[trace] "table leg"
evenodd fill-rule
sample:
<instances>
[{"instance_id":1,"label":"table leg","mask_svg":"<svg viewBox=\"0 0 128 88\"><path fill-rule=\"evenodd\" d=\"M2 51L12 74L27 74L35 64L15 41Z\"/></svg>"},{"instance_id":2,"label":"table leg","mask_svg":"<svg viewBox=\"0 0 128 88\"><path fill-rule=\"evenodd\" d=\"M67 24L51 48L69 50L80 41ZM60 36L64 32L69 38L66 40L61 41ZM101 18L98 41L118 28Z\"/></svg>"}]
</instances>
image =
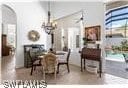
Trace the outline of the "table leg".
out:
<instances>
[{"instance_id":1,"label":"table leg","mask_svg":"<svg viewBox=\"0 0 128 88\"><path fill-rule=\"evenodd\" d=\"M81 60L81 73L83 71L82 66L82 57Z\"/></svg>"}]
</instances>

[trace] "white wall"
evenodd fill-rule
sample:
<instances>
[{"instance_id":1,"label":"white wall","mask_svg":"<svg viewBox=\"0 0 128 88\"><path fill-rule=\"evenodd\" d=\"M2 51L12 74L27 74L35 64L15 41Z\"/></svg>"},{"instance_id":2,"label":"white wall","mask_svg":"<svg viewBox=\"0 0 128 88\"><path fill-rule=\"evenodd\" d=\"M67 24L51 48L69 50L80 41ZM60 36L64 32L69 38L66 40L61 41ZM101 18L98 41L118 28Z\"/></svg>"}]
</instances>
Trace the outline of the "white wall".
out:
<instances>
[{"instance_id":1,"label":"white wall","mask_svg":"<svg viewBox=\"0 0 128 88\"><path fill-rule=\"evenodd\" d=\"M16 25L16 15L14 11L12 11L14 10L9 7L5 5L2 5L2 34L8 34L8 24L12 24Z\"/></svg>"},{"instance_id":2,"label":"white wall","mask_svg":"<svg viewBox=\"0 0 128 88\"><path fill-rule=\"evenodd\" d=\"M65 17L65 16L81 10L83 10L81 9L85 10L85 16L86 24L85 22L86 26L90 26L98 24L100 21L101 23L102 18L101 20L101 14L98 12L100 12L105 8L100 8L103 7L103 2L54 2L53 4L55 5L51 5L54 7L52 7L52 11L54 12L53 14L56 19L58 18ZM102 16L103 18L103 15Z\"/></svg>"},{"instance_id":3,"label":"white wall","mask_svg":"<svg viewBox=\"0 0 128 88\"><path fill-rule=\"evenodd\" d=\"M2 5L2 23L6 23L5 24L7 23L10 24L8 23L12 24L16 24L16 15L14 11L12 9L5 5Z\"/></svg>"},{"instance_id":4,"label":"white wall","mask_svg":"<svg viewBox=\"0 0 128 88\"><path fill-rule=\"evenodd\" d=\"M84 14L85 20L84 18L85 26L85 27L99 25L101 26L101 40L102 44L101 46L103 54L102 52L103 63L105 59L104 45L105 37L104 33L105 35L104 30L104 18L105 8L104 3L100 2L54 2L52 9L55 19L56 18L60 20L65 18L66 15L69 15L75 12L79 11L83 9L85 12L85 16ZM77 53L73 53L71 54L70 63L74 64L78 66L80 66L80 55L77 51ZM74 26L76 25L69 24L66 23L70 23L71 22L66 22L62 24L58 23L60 28L60 25L64 25L66 24L68 24L67 25L68 26L64 26L64 29L66 29L70 26ZM104 66L104 63L103 64Z\"/></svg>"},{"instance_id":5,"label":"white wall","mask_svg":"<svg viewBox=\"0 0 128 88\"><path fill-rule=\"evenodd\" d=\"M23 45L30 44L45 44L46 47L46 36L45 32L41 29L41 25L44 18L45 20L46 16L45 11L42 7L44 6L41 6L39 2L19 2L21 3L15 2L7 2L9 3L4 3L9 6L16 12L17 18L17 42L16 57L16 66L17 68L25 66L24 65L24 56ZM28 32L31 30L37 30L40 34L40 39L36 42L32 42L29 40L28 39L27 34L28 36Z\"/></svg>"},{"instance_id":6,"label":"white wall","mask_svg":"<svg viewBox=\"0 0 128 88\"><path fill-rule=\"evenodd\" d=\"M1 73L1 35L0 37L0 73ZM2 17L1 6L1 2L0 4L0 24L2 24ZM1 28L2 30L2 25L0 25L0 36L2 31ZM1 74L0 75L0 82L2 78L1 75Z\"/></svg>"},{"instance_id":7,"label":"white wall","mask_svg":"<svg viewBox=\"0 0 128 88\"><path fill-rule=\"evenodd\" d=\"M1 2L0 4L0 24L2 24L2 14L1 10L2 10L1 6ZM1 41L0 42L0 64L1 62ZM1 35L2 32L1 28L2 30L2 25L0 25L0 34ZM0 40L1 40L1 36L0 36ZM0 65L1 66L1 63ZM0 67L0 68L1 68L2 67Z\"/></svg>"}]
</instances>

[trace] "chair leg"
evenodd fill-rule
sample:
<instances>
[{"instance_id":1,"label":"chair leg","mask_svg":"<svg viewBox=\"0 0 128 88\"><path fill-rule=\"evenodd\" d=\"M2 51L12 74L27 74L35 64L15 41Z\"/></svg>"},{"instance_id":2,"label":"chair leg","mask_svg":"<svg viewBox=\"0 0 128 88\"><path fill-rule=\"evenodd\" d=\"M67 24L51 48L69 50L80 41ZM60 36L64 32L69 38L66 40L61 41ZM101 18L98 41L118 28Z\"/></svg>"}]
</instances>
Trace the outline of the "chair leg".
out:
<instances>
[{"instance_id":1,"label":"chair leg","mask_svg":"<svg viewBox=\"0 0 128 88\"><path fill-rule=\"evenodd\" d=\"M57 73L59 73L59 65L58 63L57 69Z\"/></svg>"},{"instance_id":2,"label":"chair leg","mask_svg":"<svg viewBox=\"0 0 128 88\"><path fill-rule=\"evenodd\" d=\"M54 74L55 80L56 82L56 68Z\"/></svg>"},{"instance_id":3,"label":"chair leg","mask_svg":"<svg viewBox=\"0 0 128 88\"><path fill-rule=\"evenodd\" d=\"M34 66L34 72L36 70L36 66Z\"/></svg>"},{"instance_id":4,"label":"chair leg","mask_svg":"<svg viewBox=\"0 0 128 88\"><path fill-rule=\"evenodd\" d=\"M82 63L82 57L81 60L81 72L83 72Z\"/></svg>"},{"instance_id":5,"label":"chair leg","mask_svg":"<svg viewBox=\"0 0 128 88\"><path fill-rule=\"evenodd\" d=\"M43 78L45 82L45 71L43 66Z\"/></svg>"},{"instance_id":6,"label":"chair leg","mask_svg":"<svg viewBox=\"0 0 128 88\"><path fill-rule=\"evenodd\" d=\"M70 72L69 68L69 64L67 64L68 74Z\"/></svg>"},{"instance_id":7,"label":"chair leg","mask_svg":"<svg viewBox=\"0 0 128 88\"><path fill-rule=\"evenodd\" d=\"M29 75L32 75L33 71L33 65L31 69L31 74Z\"/></svg>"},{"instance_id":8,"label":"chair leg","mask_svg":"<svg viewBox=\"0 0 128 88\"><path fill-rule=\"evenodd\" d=\"M43 74L44 82L45 80L45 71Z\"/></svg>"}]
</instances>

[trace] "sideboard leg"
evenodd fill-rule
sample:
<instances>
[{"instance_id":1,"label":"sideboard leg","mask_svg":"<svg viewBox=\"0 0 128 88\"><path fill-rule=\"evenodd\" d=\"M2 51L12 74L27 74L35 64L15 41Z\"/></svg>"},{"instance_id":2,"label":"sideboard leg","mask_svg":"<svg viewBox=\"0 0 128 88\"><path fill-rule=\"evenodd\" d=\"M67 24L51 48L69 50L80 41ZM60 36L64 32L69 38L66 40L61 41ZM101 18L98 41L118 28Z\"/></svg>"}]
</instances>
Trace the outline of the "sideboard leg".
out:
<instances>
[{"instance_id":1,"label":"sideboard leg","mask_svg":"<svg viewBox=\"0 0 128 88\"><path fill-rule=\"evenodd\" d=\"M85 57L84 59L84 70L85 68Z\"/></svg>"},{"instance_id":2,"label":"sideboard leg","mask_svg":"<svg viewBox=\"0 0 128 88\"><path fill-rule=\"evenodd\" d=\"M102 72L102 64L100 59L99 64L99 70L100 72L99 73L101 78Z\"/></svg>"}]
</instances>

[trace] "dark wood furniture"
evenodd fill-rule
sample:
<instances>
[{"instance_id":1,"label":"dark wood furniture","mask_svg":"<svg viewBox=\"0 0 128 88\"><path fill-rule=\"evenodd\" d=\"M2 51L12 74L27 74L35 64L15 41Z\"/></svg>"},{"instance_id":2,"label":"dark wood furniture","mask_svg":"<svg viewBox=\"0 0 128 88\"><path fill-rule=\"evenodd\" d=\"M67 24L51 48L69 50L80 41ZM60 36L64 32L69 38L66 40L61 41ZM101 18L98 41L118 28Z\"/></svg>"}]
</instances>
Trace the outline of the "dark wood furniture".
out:
<instances>
[{"instance_id":1,"label":"dark wood furniture","mask_svg":"<svg viewBox=\"0 0 128 88\"><path fill-rule=\"evenodd\" d=\"M71 49L69 49L68 52L66 60L58 60L57 73L59 73L59 66L62 65L67 65L68 72L70 72L69 65L69 59L71 51Z\"/></svg>"},{"instance_id":2,"label":"dark wood furniture","mask_svg":"<svg viewBox=\"0 0 128 88\"><path fill-rule=\"evenodd\" d=\"M44 45L42 44L33 44L31 45L24 45L24 67L28 67L27 68L32 66L31 59L29 55L29 50L33 48L36 48L41 50L42 52L46 50L44 50Z\"/></svg>"},{"instance_id":3,"label":"dark wood furniture","mask_svg":"<svg viewBox=\"0 0 128 88\"><path fill-rule=\"evenodd\" d=\"M7 47L7 35L3 34L2 35L2 56L8 56L10 52L10 48L11 49L8 45Z\"/></svg>"},{"instance_id":4,"label":"dark wood furniture","mask_svg":"<svg viewBox=\"0 0 128 88\"><path fill-rule=\"evenodd\" d=\"M86 69L85 66L85 62L86 58L88 60L98 61L99 63L99 73L101 78L102 69L102 65L101 56L101 49L89 48L83 48L81 52L80 51L81 55L81 71L83 71L83 65L82 67L83 61L84 59L84 69Z\"/></svg>"},{"instance_id":5,"label":"dark wood furniture","mask_svg":"<svg viewBox=\"0 0 128 88\"><path fill-rule=\"evenodd\" d=\"M31 71L30 75L32 75L34 69L35 71L36 67L37 66L41 66L41 58L37 58L39 57L35 54L38 52L37 49L30 49L29 51L29 55L32 67L31 65Z\"/></svg>"}]
</instances>

